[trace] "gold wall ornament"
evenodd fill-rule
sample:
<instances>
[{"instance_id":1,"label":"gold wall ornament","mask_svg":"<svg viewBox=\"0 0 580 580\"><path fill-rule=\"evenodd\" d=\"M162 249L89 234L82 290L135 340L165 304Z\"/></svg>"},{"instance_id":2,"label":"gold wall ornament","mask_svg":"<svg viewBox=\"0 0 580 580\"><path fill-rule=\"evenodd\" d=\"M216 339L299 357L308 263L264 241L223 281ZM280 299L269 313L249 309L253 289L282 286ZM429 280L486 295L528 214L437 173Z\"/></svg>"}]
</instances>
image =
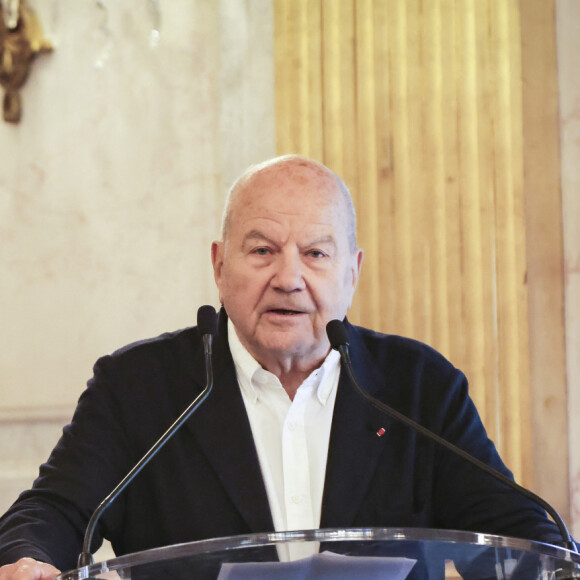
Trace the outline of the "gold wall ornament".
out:
<instances>
[{"instance_id":1,"label":"gold wall ornament","mask_svg":"<svg viewBox=\"0 0 580 580\"><path fill-rule=\"evenodd\" d=\"M52 51L52 46L43 36L41 27L36 15L24 0L0 0L0 83L4 89L3 106L3 118L6 122L17 123L21 120L21 105L20 90L28 77L32 62L38 54Z\"/></svg>"}]
</instances>

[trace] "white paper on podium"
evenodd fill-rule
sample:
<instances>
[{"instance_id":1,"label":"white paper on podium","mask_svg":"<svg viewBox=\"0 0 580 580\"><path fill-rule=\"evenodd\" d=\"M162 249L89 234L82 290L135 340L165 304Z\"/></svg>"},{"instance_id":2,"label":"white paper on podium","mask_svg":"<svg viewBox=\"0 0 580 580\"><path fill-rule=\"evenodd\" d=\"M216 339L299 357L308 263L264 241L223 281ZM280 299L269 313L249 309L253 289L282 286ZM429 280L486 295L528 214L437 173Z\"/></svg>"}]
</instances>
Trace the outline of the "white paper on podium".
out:
<instances>
[{"instance_id":1,"label":"white paper on podium","mask_svg":"<svg viewBox=\"0 0 580 580\"><path fill-rule=\"evenodd\" d=\"M355 578L362 580L405 580L417 560L403 558L346 556L329 552L324 552L304 559L290 562L227 563L222 565L218 580L285 580L351 580Z\"/></svg>"}]
</instances>

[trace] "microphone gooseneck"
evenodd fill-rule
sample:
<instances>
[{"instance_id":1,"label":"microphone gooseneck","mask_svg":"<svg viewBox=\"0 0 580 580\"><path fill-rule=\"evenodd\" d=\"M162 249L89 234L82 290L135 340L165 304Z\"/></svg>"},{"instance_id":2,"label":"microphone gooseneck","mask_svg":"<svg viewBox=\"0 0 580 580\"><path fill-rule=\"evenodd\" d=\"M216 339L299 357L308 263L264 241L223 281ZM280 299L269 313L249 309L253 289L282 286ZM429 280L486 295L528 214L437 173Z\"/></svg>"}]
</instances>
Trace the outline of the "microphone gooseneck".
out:
<instances>
[{"instance_id":1,"label":"microphone gooseneck","mask_svg":"<svg viewBox=\"0 0 580 580\"><path fill-rule=\"evenodd\" d=\"M578 553L566 526L561 517L549 503L539 496L510 479L500 472L481 461L467 452L391 407L374 398L360 386L355 376L350 357L348 336L344 324L338 320L332 320L327 324L326 331L332 348L339 352L349 377L357 392L373 406L380 411L406 425L459 456L476 467L484 471L497 480L532 500L547 511L558 527L564 541L565 549Z\"/></svg>"},{"instance_id":2,"label":"microphone gooseneck","mask_svg":"<svg viewBox=\"0 0 580 580\"><path fill-rule=\"evenodd\" d=\"M79 556L78 563L79 568L93 564L94 560L91 551L92 538L98 521L103 513L123 491L134 478L192 415L206 399L212 390L213 384L212 348L213 335L217 333L217 315L215 309L211 306L206 305L198 308L197 319L198 329L203 338L206 378L206 384L204 388L194 400L147 452L103 501L99 505L90 518L85 534L83 545L83 550Z\"/></svg>"}]
</instances>

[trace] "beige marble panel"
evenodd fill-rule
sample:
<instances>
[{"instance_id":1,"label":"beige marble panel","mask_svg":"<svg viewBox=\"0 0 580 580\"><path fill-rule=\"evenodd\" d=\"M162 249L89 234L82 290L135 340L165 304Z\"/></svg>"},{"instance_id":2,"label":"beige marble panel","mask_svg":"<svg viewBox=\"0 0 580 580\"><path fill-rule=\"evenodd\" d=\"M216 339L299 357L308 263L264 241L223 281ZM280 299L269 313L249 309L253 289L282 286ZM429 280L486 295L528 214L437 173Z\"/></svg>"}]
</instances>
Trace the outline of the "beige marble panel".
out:
<instances>
[{"instance_id":1,"label":"beige marble panel","mask_svg":"<svg viewBox=\"0 0 580 580\"><path fill-rule=\"evenodd\" d=\"M210 242L218 236L222 204L229 181L249 164L275 155L272 0L33 0L55 52L38 58L23 92L23 118L19 126L0 122L0 513L35 476L40 462L46 459L88 378L96 358L127 343L195 323L197 306L207 303L217 304L209 253Z\"/></svg>"},{"instance_id":2,"label":"beige marble panel","mask_svg":"<svg viewBox=\"0 0 580 580\"><path fill-rule=\"evenodd\" d=\"M21 491L29 487L38 474L38 465L47 458L54 444L60 436L62 430L62 426L68 422L69 417L58 413L47 413L40 409L27 409L20 414L12 413L0 413L0 514L5 512L17 497ZM109 542L105 542L101 548L95 555L95 561L100 561L115 557Z\"/></svg>"},{"instance_id":3,"label":"beige marble panel","mask_svg":"<svg viewBox=\"0 0 580 580\"><path fill-rule=\"evenodd\" d=\"M576 539L580 537L580 339L580 69L580 3L576 0L557 0L558 54L560 94L562 182L565 277L565 306L568 392L570 480L571 500L571 530Z\"/></svg>"},{"instance_id":4,"label":"beige marble panel","mask_svg":"<svg viewBox=\"0 0 580 580\"><path fill-rule=\"evenodd\" d=\"M226 183L250 162L267 158L275 153L272 48L272 12L270 0L187 0L100 2L85 0L44 0L36 3L55 51L38 59L23 93L24 110L21 125L0 124L1 169L0 174L0 408L45 407L71 407L83 387L96 357L128 342L195 323L196 308L203 303L217 304L208 247L217 234ZM151 32L156 27L160 33L157 47L151 47Z\"/></svg>"}]
</instances>

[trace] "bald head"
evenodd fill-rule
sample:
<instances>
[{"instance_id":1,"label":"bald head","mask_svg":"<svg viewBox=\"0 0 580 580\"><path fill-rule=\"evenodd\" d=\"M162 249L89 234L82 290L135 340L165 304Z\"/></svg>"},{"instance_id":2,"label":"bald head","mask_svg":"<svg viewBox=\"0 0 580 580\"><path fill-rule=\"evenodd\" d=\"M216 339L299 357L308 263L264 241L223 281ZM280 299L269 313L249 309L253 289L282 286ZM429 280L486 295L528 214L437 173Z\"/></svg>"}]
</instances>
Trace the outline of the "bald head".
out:
<instances>
[{"instance_id":1,"label":"bald head","mask_svg":"<svg viewBox=\"0 0 580 580\"><path fill-rule=\"evenodd\" d=\"M322 164L308 158L297 155L286 155L268 160L262 163L250 166L234 183L228 193L222 219L221 233L222 241L226 242L230 232L232 217L235 212L244 192L251 190L252 184L257 177L266 175L283 180L295 182L299 187L311 181L325 184L336 193L337 202L343 204L346 218L345 228L347 235L350 249L353 253L357 249L356 230L356 215L350 192L338 175ZM271 195L276 196L277 190L273 187Z\"/></svg>"}]
</instances>

